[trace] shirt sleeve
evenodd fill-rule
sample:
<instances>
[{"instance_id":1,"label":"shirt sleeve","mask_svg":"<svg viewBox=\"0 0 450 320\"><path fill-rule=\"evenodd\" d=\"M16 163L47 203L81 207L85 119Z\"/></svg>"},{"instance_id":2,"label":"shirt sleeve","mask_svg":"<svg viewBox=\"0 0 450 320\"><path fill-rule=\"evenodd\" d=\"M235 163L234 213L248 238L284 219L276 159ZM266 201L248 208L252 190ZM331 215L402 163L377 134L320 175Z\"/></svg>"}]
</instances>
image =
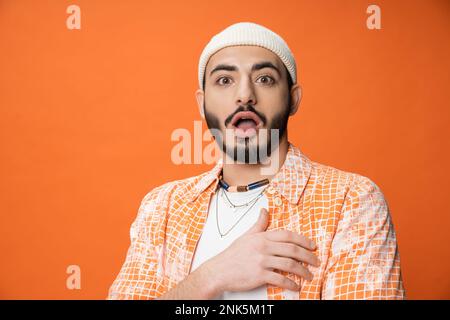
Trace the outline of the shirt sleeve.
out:
<instances>
[{"instance_id":1,"label":"shirt sleeve","mask_svg":"<svg viewBox=\"0 0 450 320\"><path fill-rule=\"evenodd\" d=\"M130 239L131 243L128 249L125 261L122 266L118 275L109 290L106 300L126 300L155 299L165 293L166 289L164 284L163 275L164 221L165 212L167 208L167 193L159 187L148 193L141 202L137 216L133 222L130 229Z\"/></svg>"},{"instance_id":2,"label":"shirt sleeve","mask_svg":"<svg viewBox=\"0 0 450 320\"><path fill-rule=\"evenodd\" d=\"M390 215L388 206L381 191L377 185L367 177L357 175L345 198L336 232L332 242L322 290L322 299L406 299L405 292L403 285L400 266L400 257L394 227Z\"/></svg>"}]
</instances>

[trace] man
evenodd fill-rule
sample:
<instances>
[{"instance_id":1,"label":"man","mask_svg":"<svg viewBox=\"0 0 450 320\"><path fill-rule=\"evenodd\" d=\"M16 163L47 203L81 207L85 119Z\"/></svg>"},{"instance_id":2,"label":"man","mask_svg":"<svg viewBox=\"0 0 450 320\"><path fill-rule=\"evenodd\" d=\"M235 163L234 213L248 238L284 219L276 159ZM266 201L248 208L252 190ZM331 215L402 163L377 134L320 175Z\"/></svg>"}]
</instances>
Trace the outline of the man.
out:
<instances>
[{"instance_id":1,"label":"man","mask_svg":"<svg viewBox=\"0 0 450 320\"><path fill-rule=\"evenodd\" d=\"M213 37L203 51L199 63L199 86L196 97L200 111L222 152L216 166L210 171L198 176L167 183L154 189L144 197L130 232L131 245L119 274L109 290L108 299L400 299L405 297L400 268L400 260L395 233L387 205L378 186L367 177L314 162L288 141L287 130L288 118L296 113L301 97L301 89L297 82L295 60L285 41L271 30L253 23L236 23Z\"/></svg>"}]
</instances>

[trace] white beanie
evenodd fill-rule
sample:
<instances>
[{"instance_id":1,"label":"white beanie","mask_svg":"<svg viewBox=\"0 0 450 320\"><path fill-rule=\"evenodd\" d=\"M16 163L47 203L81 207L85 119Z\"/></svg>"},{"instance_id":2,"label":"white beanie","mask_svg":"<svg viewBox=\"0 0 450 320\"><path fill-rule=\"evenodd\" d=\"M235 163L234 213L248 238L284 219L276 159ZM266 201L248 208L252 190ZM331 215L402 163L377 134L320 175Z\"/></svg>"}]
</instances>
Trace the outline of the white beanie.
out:
<instances>
[{"instance_id":1,"label":"white beanie","mask_svg":"<svg viewBox=\"0 0 450 320\"><path fill-rule=\"evenodd\" d=\"M211 39L204 49L199 60L198 72L199 88L202 88L203 80L205 74L206 66L210 57L215 53L221 49L229 46L244 45L251 45L263 47L273 52L279 57L286 67L291 77L294 84L296 83L296 65L294 57L286 42L277 34L265 27L251 22L241 22L239 23L233 24L211 38Z\"/></svg>"}]
</instances>

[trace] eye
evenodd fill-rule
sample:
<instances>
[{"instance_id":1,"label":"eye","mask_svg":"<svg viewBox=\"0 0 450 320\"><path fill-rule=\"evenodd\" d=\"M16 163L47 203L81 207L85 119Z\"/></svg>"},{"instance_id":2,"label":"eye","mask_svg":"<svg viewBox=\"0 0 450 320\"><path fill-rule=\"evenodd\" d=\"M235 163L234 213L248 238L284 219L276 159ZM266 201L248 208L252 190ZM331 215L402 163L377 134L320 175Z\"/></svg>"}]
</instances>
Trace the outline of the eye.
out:
<instances>
[{"instance_id":1,"label":"eye","mask_svg":"<svg viewBox=\"0 0 450 320\"><path fill-rule=\"evenodd\" d=\"M230 83L231 83L231 79L228 77L221 77L217 79L216 82L217 83L220 85L226 85ZM224 80L222 79L226 80L225 82L220 80Z\"/></svg>"},{"instance_id":2,"label":"eye","mask_svg":"<svg viewBox=\"0 0 450 320\"><path fill-rule=\"evenodd\" d=\"M260 77L257 80L263 79L264 81L261 82L264 84L273 84L275 81L271 76L265 75Z\"/></svg>"}]
</instances>

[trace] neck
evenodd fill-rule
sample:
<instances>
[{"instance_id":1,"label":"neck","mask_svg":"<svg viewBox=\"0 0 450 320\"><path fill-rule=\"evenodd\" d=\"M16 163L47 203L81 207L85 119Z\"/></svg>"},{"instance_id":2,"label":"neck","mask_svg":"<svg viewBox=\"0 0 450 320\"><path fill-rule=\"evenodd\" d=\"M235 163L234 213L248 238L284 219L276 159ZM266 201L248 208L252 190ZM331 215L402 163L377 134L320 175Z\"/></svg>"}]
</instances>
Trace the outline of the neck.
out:
<instances>
[{"instance_id":1,"label":"neck","mask_svg":"<svg viewBox=\"0 0 450 320\"><path fill-rule=\"evenodd\" d=\"M288 142L286 136L280 140L280 143L277 149L273 151L269 158L270 160L270 165L258 164L254 164L236 163L226 155L223 164L223 178L225 182L231 186L242 185L246 185L266 178L270 180L280 169L284 162L285 161L288 149Z\"/></svg>"}]
</instances>

